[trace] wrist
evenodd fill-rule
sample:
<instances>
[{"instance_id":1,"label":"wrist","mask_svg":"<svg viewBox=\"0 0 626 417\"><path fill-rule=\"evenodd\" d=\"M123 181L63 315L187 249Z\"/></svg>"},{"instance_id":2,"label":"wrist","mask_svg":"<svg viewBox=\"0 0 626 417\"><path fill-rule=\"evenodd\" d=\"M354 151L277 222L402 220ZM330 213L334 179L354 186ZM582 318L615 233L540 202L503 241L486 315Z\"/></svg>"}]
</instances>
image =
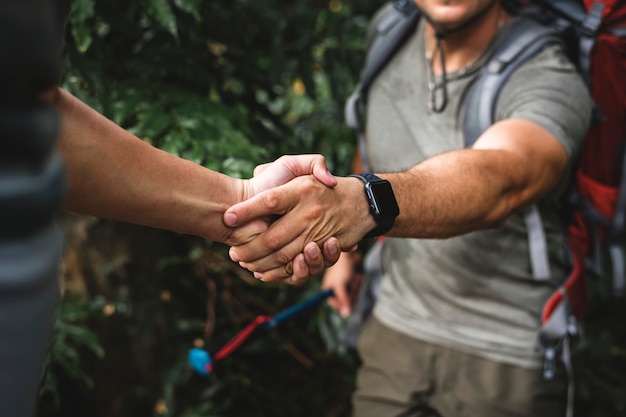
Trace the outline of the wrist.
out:
<instances>
[{"instance_id":1,"label":"wrist","mask_svg":"<svg viewBox=\"0 0 626 417\"><path fill-rule=\"evenodd\" d=\"M369 208L369 203L364 190L363 182L355 177L349 176L344 178L344 183L348 185L350 191L344 194L344 200L348 205L345 212L348 213L350 227L353 232L358 235L357 242L359 241L378 225Z\"/></svg>"},{"instance_id":2,"label":"wrist","mask_svg":"<svg viewBox=\"0 0 626 417\"><path fill-rule=\"evenodd\" d=\"M399 208L390 182L370 173L363 174L355 174L350 175L359 179L363 184L365 198L367 202L370 214L376 225L366 233L365 238L377 237L386 234L392 227L399 213Z\"/></svg>"}]
</instances>

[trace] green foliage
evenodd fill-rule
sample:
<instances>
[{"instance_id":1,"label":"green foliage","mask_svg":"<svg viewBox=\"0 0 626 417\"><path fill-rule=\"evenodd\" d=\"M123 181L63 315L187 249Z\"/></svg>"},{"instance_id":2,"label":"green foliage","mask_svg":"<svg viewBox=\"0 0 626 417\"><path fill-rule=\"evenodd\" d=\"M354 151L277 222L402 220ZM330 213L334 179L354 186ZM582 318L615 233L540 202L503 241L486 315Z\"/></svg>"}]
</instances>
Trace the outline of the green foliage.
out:
<instances>
[{"instance_id":1,"label":"green foliage","mask_svg":"<svg viewBox=\"0 0 626 417\"><path fill-rule=\"evenodd\" d=\"M253 166L286 153L323 152L338 173L347 172L353 148L353 136L343 123L342 103L353 86L363 58L364 34L367 18L381 1L340 2L280 1L276 0L219 2L196 0L146 0L139 2L80 0L75 2L70 21L66 88L101 112L137 135L168 151L216 169L233 169L232 175L250 175Z\"/></svg>"},{"instance_id":2,"label":"green foliage","mask_svg":"<svg viewBox=\"0 0 626 417\"><path fill-rule=\"evenodd\" d=\"M42 395L50 397L53 405L58 406L60 402L57 377L62 374L71 378L89 387L93 387L94 383L92 377L88 374L81 361L81 356L89 354L101 359L105 357L105 353L98 339L97 334L88 328L88 320L100 318L105 301L100 297L87 301L75 296L70 296L63 299L60 305L55 331L54 341L50 355L51 359L48 364L48 371L43 382Z\"/></svg>"},{"instance_id":3,"label":"green foliage","mask_svg":"<svg viewBox=\"0 0 626 417\"><path fill-rule=\"evenodd\" d=\"M186 361L187 350L196 344L214 352L258 314L274 314L319 290L315 281L301 288L261 285L228 259L225 247L186 236L97 220L91 225L85 241L72 245L86 289L82 297L63 298L38 417L108 416L125 417L170 416L182 417L265 416L349 416L349 400L357 358L345 350L337 337L343 321L326 307L314 309L245 344L232 356L216 365L215 374L206 379L193 373ZM254 166L274 159L282 154L316 152L324 154L335 174L347 174L354 150L354 136L343 124L343 104L362 65L366 21L383 0L218 0L74 0L68 28L65 88L120 125L162 149L233 176L250 177ZM588 346L577 356L581 369L576 383L584 416L612 417L626 413L624 304L597 301L587 320Z\"/></svg>"},{"instance_id":4,"label":"green foliage","mask_svg":"<svg viewBox=\"0 0 626 417\"><path fill-rule=\"evenodd\" d=\"M39 406L39 417L106 416L126 417L163 416L348 416L349 396L353 387L354 353L345 351L336 337L343 321L323 305L246 344L229 358L217 364L214 375L207 379L193 373L186 360L187 350L198 344L213 352L259 314L275 314L319 290L317 281L300 287L261 285L228 259L225 246L161 231L95 220L76 242L70 232L70 250L77 260L76 275L84 279L82 298L64 297L45 387ZM254 166L290 153L323 153L336 174L348 174L354 150L354 136L343 124L343 102L354 85L363 58L364 34L368 18L382 1L241 0L225 1L195 0L75 0L67 30L65 88L115 122L156 147L232 176L250 177Z\"/></svg>"}]
</instances>

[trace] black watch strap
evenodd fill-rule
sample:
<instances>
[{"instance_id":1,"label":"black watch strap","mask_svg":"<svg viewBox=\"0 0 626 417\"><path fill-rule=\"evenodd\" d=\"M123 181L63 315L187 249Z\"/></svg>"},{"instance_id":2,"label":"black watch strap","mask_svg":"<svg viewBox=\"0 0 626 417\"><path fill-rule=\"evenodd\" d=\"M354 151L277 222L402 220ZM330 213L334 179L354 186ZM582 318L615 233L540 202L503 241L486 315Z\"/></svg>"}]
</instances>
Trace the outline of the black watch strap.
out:
<instances>
[{"instance_id":1,"label":"black watch strap","mask_svg":"<svg viewBox=\"0 0 626 417\"><path fill-rule=\"evenodd\" d=\"M398 206L390 183L386 180L382 179L375 175L370 173L349 175L361 179L364 183L366 198L367 198L370 212L377 224L375 228L365 235L364 238L371 238L383 235L391 229L399 212Z\"/></svg>"},{"instance_id":2,"label":"black watch strap","mask_svg":"<svg viewBox=\"0 0 626 417\"><path fill-rule=\"evenodd\" d=\"M379 182L386 181L379 177L374 174L370 173L361 173L357 174L352 174L348 176L355 177L356 177L360 179L365 183L374 182Z\"/></svg>"}]
</instances>

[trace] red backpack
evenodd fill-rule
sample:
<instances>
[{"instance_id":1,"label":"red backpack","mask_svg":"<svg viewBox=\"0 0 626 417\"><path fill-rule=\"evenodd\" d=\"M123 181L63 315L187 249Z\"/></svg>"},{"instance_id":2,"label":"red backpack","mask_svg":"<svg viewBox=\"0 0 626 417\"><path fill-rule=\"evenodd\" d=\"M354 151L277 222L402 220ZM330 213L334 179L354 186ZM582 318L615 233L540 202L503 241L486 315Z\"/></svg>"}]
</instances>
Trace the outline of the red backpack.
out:
<instances>
[{"instance_id":1,"label":"red backpack","mask_svg":"<svg viewBox=\"0 0 626 417\"><path fill-rule=\"evenodd\" d=\"M558 353L567 362L567 337L577 335L575 320L580 318L586 305L586 278L612 278L614 294L622 297L624 292L625 265L624 248L626 204L626 162L624 148L626 144L626 2L614 0L606 1L537 1L548 13L549 21L572 46L571 57L587 83L594 102L594 116L586 137L568 200L570 212L567 225L568 243L572 259L572 272L563 286L548 299L543 310L540 344L549 359Z\"/></svg>"}]
</instances>

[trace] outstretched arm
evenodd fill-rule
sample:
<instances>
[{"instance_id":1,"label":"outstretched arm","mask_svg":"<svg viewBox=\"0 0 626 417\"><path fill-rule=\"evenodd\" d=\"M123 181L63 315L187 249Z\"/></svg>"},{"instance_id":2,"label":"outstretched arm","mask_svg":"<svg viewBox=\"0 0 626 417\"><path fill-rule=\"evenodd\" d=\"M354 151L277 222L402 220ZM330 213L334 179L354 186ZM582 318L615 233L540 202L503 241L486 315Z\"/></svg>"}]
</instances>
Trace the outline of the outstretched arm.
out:
<instances>
[{"instance_id":1,"label":"outstretched arm","mask_svg":"<svg viewBox=\"0 0 626 417\"><path fill-rule=\"evenodd\" d=\"M43 99L55 103L61 115L62 128L59 146L65 162L69 185L66 203L66 209L106 218L202 236L207 239L232 244L239 243L267 228L265 222L256 220L237 232L223 223L222 216L227 208L262 191L284 183L299 175L313 174L330 187L337 183L327 169L323 157L319 155L287 156L279 159L261 175L250 180L237 180L164 152L139 139L103 116L67 92L55 89L44 94Z\"/></svg>"},{"instance_id":2,"label":"outstretched arm","mask_svg":"<svg viewBox=\"0 0 626 417\"><path fill-rule=\"evenodd\" d=\"M453 151L433 157L404 172L377 174L391 182L400 208L400 214L388 236L419 238L443 238L498 226L515 210L533 203L557 184L567 164L567 155L562 145L551 133L534 123L519 118L496 123L482 135L473 148ZM337 187L325 190L308 177L300 177L288 184L260 194L250 200L231 207L226 213L226 223L232 226L267 213L284 214L269 229L247 244L231 248L231 258L246 262L246 266L264 280L282 279L286 273L281 265L306 242L323 240L330 236L337 236L343 249L355 244L374 227L374 221L368 213L368 206L361 181L355 178L339 178Z\"/></svg>"}]
</instances>

